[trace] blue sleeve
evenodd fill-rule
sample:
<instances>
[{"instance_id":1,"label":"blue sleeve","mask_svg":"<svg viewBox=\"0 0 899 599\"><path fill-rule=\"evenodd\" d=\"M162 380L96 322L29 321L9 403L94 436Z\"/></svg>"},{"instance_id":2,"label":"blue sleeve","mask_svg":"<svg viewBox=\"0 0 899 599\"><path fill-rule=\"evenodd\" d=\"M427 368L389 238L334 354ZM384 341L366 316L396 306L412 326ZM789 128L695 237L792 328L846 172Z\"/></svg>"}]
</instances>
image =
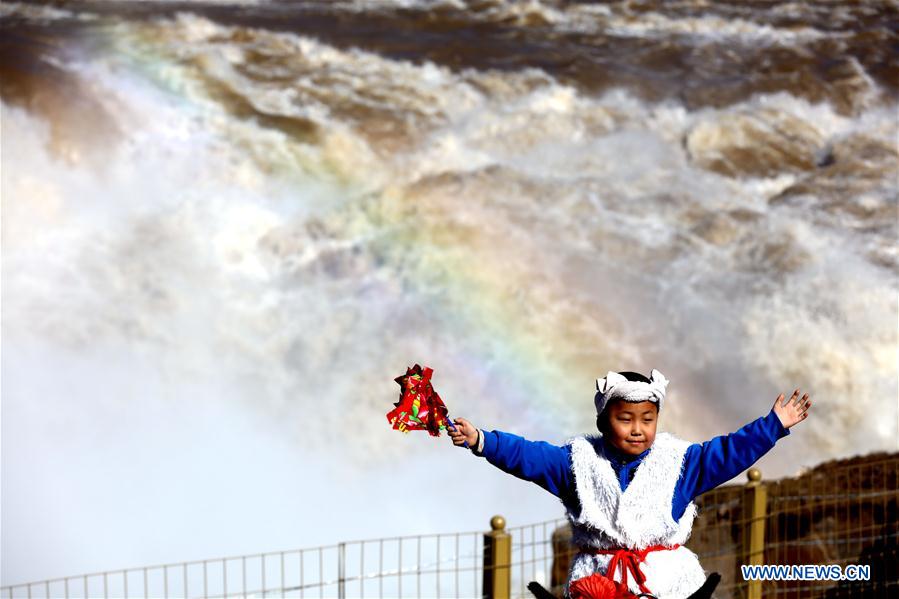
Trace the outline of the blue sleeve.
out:
<instances>
[{"instance_id":1,"label":"blue sleeve","mask_svg":"<svg viewBox=\"0 0 899 599\"><path fill-rule=\"evenodd\" d=\"M779 439L791 434L783 425L773 409L767 416L756 419L735 432L714 438L701 444L693 444L687 450L684 461L684 467L676 488L675 499L679 499L684 507L697 496L731 479L751 466L773 447Z\"/></svg>"},{"instance_id":2,"label":"blue sleeve","mask_svg":"<svg viewBox=\"0 0 899 599\"><path fill-rule=\"evenodd\" d=\"M559 447L543 441L531 441L510 433L493 430L494 431L483 431L484 439L483 457L490 463L504 471L521 479L536 483L554 495L561 498L569 493L572 482L570 467L570 449L566 447Z\"/></svg>"}]
</instances>

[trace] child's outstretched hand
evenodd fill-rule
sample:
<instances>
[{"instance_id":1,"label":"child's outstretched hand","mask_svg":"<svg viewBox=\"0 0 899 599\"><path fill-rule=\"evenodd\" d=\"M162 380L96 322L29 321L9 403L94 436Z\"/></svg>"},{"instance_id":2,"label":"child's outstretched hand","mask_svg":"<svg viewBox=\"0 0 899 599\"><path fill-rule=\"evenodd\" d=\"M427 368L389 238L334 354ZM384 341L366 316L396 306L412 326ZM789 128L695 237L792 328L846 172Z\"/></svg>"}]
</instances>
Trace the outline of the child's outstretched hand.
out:
<instances>
[{"instance_id":1,"label":"child's outstretched hand","mask_svg":"<svg viewBox=\"0 0 899 599\"><path fill-rule=\"evenodd\" d=\"M462 418L456 418L452 421L456 425L456 430L449 429L448 433L455 446L464 446L464 441L468 442L469 447L475 447L478 441L478 435L477 428L468 421Z\"/></svg>"},{"instance_id":2,"label":"child's outstretched hand","mask_svg":"<svg viewBox=\"0 0 899 599\"><path fill-rule=\"evenodd\" d=\"M774 403L773 410L779 418L783 426L788 429L808 417L808 410L812 404L808 399L808 392L799 398L800 389L796 389L788 401L784 404L784 394L780 394Z\"/></svg>"}]
</instances>

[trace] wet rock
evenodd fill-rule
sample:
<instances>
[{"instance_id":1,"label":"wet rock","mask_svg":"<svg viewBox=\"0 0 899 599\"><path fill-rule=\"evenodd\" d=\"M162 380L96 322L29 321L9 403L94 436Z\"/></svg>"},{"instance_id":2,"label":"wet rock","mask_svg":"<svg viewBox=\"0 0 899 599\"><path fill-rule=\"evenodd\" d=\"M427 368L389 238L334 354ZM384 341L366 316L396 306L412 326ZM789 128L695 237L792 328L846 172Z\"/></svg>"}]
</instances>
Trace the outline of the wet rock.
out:
<instances>
[{"instance_id":1,"label":"wet rock","mask_svg":"<svg viewBox=\"0 0 899 599\"><path fill-rule=\"evenodd\" d=\"M750 273L763 273L767 276L777 279L786 274L796 272L806 265L813 258L797 241L791 234L782 234L776 237L765 235L760 232L758 236L744 238L745 243L738 244L735 253L736 263L742 271Z\"/></svg>"},{"instance_id":2,"label":"wet rock","mask_svg":"<svg viewBox=\"0 0 899 599\"><path fill-rule=\"evenodd\" d=\"M743 208L739 208L728 211L728 215L737 222L745 223L758 221L764 217L763 213Z\"/></svg>"},{"instance_id":3,"label":"wet rock","mask_svg":"<svg viewBox=\"0 0 899 599\"><path fill-rule=\"evenodd\" d=\"M899 175L899 157L895 148L882 141L862 135L856 135L833 143L831 152L832 160L830 164L813 172L769 199L771 205L807 206L813 209L819 216L823 214L833 217L852 217L857 224L860 219L870 225L886 224L894 219L897 195L892 183Z\"/></svg>"},{"instance_id":4,"label":"wet rock","mask_svg":"<svg viewBox=\"0 0 899 599\"><path fill-rule=\"evenodd\" d=\"M823 138L814 126L792 115L772 109L763 109L758 111L722 114L718 118L700 122L685 137L684 144L691 161L699 167L732 177L770 177L782 173L811 171L816 167Z\"/></svg>"},{"instance_id":5,"label":"wet rock","mask_svg":"<svg viewBox=\"0 0 899 599\"><path fill-rule=\"evenodd\" d=\"M690 229L693 233L705 241L714 245L719 246L725 245L732 242L737 237L739 232L733 221L724 214L715 213L711 213L702 218Z\"/></svg>"}]
</instances>

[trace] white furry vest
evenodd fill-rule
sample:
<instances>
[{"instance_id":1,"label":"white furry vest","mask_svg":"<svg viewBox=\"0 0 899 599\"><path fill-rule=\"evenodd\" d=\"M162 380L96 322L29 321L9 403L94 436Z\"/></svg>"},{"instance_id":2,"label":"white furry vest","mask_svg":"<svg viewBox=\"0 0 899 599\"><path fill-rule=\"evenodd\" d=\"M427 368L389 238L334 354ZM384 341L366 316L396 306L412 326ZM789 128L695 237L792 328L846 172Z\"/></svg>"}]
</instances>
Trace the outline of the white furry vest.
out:
<instances>
[{"instance_id":1,"label":"white furry vest","mask_svg":"<svg viewBox=\"0 0 899 599\"><path fill-rule=\"evenodd\" d=\"M581 509L577 515L568 509L567 515L573 532L572 543L578 547L643 549L652 545L682 545L677 550L650 551L640 569L646 578L645 586L659 599L682 599L693 593L704 583L706 576L695 554L683 545L689 537L697 506L691 502L680 520L675 522L672 516L672 502L675 485L681 473L685 453L690 444L667 433L659 433L649 451L637 467L633 478L624 492L610 463L604 454L601 435L582 436L570 440L572 468ZM605 574L612 555L596 555L580 552L574 556L569 573L569 582L596 573ZM632 576L628 578L630 590L639 594L639 589ZM620 571L614 574L614 580L621 581Z\"/></svg>"}]
</instances>

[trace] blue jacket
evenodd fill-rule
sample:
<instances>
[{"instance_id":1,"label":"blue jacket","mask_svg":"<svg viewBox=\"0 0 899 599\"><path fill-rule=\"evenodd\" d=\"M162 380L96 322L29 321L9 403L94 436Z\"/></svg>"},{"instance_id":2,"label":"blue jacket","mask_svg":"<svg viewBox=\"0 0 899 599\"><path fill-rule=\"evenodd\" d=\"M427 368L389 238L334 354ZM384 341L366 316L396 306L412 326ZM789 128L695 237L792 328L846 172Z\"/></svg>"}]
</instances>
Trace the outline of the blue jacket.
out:
<instances>
[{"instance_id":1,"label":"blue jacket","mask_svg":"<svg viewBox=\"0 0 899 599\"><path fill-rule=\"evenodd\" d=\"M772 448L779 439L790 434L772 409L767 416L756 419L735 432L689 446L685 454L683 470L676 484L672 501L672 517L678 521L691 501L701 494L731 479L752 465ZM580 511L570 460L570 446L559 447L543 441L531 441L513 434L493 430L484 432L483 457L502 470L517 477L537 484L562 500L564 504L576 514ZM604 451L618 477L622 492L626 489L637 468L650 449L636 456L623 455L607 442L603 442Z\"/></svg>"}]
</instances>

